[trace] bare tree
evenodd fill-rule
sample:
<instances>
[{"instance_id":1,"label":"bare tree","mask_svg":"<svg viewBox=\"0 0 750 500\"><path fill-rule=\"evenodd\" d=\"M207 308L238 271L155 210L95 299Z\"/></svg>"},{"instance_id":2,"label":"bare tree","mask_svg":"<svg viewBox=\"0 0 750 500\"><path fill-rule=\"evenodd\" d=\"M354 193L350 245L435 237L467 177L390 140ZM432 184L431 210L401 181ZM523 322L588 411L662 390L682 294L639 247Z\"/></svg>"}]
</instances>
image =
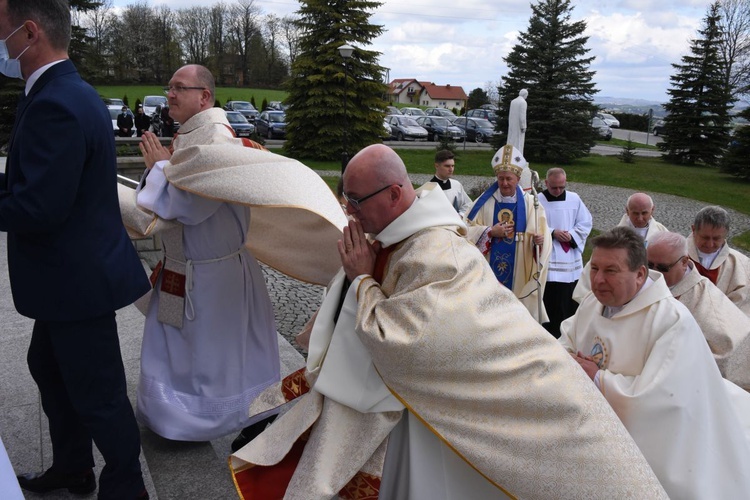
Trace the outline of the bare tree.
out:
<instances>
[{"instance_id":1,"label":"bare tree","mask_svg":"<svg viewBox=\"0 0 750 500\"><path fill-rule=\"evenodd\" d=\"M485 91L490 102L497 105L499 98L499 93L498 88L502 86L500 81L486 81L483 90Z\"/></svg>"},{"instance_id":2,"label":"bare tree","mask_svg":"<svg viewBox=\"0 0 750 500\"><path fill-rule=\"evenodd\" d=\"M723 39L721 54L726 70L726 77L725 82L730 90L733 98L738 99L750 92L750 0L720 0L719 5L719 11L721 16L720 25L723 32Z\"/></svg>"},{"instance_id":3,"label":"bare tree","mask_svg":"<svg viewBox=\"0 0 750 500\"><path fill-rule=\"evenodd\" d=\"M282 38L285 41L288 53L288 62L290 67L292 66L299 52L299 41L301 34L301 30L297 23L296 18L289 16L284 16L281 21Z\"/></svg>"},{"instance_id":4,"label":"bare tree","mask_svg":"<svg viewBox=\"0 0 750 500\"><path fill-rule=\"evenodd\" d=\"M209 67L220 82L224 82L225 68L225 61L227 57L227 25L229 18L229 10L226 4L220 2L211 7L209 34L209 50L211 58L211 63Z\"/></svg>"},{"instance_id":5,"label":"bare tree","mask_svg":"<svg viewBox=\"0 0 750 500\"><path fill-rule=\"evenodd\" d=\"M81 24L79 24L87 30L87 35L93 39L93 52L101 57L105 52L105 46L108 34L107 31L111 29L111 24L113 19L112 4L112 0L103 0L99 6L82 14Z\"/></svg>"},{"instance_id":6,"label":"bare tree","mask_svg":"<svg viewBox=\"0 0 750 500\"><path fill-rule=\"evenodd\" d=\"M249 74L251 46L253 36L259 32L257 22L257 18L260 13L260 8L254 5L254 0L238 0L238 2L231 7L230 28L232 47L233 52L238 56L240 64L242 85L249 85L250 81Z\"/></svg>"},{"instance_id":7,"label":"bare tree","mask_svg":"<svg viewBox=\"0 0 750 500\"><path fill-rule=\"evenodd\" d=\"M179 43L175 35L177 33L175 13L166 5L159 5L154 11L154 40L156 56L152 62L152 71L156 82L167 82L173 72L180 66L181 54Z\"/></svg>"},{"instance_id":8,"label":"bare tree","mask_svg":"<svg viewBox=\"0 0 750 500\"><path fill-rule=\"evenodd\" d=\"M192 7L184 9L177 10L176 20L176 24L179 30L182 48L188 63L206 65L209 57L210 23L210 9L206 7Z\"/></svg>"},{"instance_id":9,"label":"bare tree","mask_svg":"<svg viewBox=\"0 0 750 500\"><path fill-rule=\"evenodd\" d=\"M127 5L120 18L120 25L113 42L114 51L120 51L125 55L124 60L126 66L121 69L129 74L129 78L139 82L151 82L155 79L152 70L152 63L158 56L154 36L156 32L154 11L144 2Z\"/></svg>"}]
</instances>

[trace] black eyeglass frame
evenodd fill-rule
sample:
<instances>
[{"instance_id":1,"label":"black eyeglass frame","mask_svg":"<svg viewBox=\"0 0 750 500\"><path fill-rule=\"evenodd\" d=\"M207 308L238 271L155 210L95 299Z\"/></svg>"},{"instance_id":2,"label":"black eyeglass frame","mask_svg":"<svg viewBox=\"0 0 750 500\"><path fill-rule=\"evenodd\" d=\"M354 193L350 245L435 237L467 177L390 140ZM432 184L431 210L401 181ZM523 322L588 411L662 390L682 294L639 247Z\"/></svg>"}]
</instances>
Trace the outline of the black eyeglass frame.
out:
<instances>
[{"instance_id":1,"label":"black eyeglass frame","mask_svg":"<svg viewBox=\"0 0 750 500\"><path fill-rule=\"evenodd\" d=\"M398 185L400 189L403 184L389 184L378 190L370 194L365 196L358 199L352 198L342 191L342 194L347 203L348 203L353 207L355 211L360 211L362 203L367 200L384 191L394 185Z\"/></svg>"},{"instance_id":2,"label":"black eyeglass frame","mask_svg":"<svg viewBox=\"0 0 750 500\"><path fill-rule=\"evenodd\" d=\"M206 87L191 86L171 85L163 87L163 92L164 90L165 95L168 95L170 91L174 91L177 94L181 93L186 90L207 90Z\"/></svg>"},{"instance_id":3,"label":"black eyeglass frame","mask_svg":"<svg viewBox=\"0 0 750 500\"><path fill-rule=\"evenodd\" d=\"M649 269L655 270L661 273L667 273L686 256L682 256L676 261L667 267L663 264L655 264L649 260L647 264Z\"/></svg>"}]
</instances>

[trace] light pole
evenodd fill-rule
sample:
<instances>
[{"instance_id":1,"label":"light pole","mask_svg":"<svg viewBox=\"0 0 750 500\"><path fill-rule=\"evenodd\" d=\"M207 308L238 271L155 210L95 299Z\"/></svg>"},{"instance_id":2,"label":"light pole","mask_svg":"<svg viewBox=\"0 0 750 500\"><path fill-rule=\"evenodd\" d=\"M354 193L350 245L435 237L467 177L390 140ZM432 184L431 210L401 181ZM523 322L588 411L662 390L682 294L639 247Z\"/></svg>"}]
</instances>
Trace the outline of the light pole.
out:
<instances>
[{"instance_id":1,"label":"light pole","mask_svg":"<svg viewBox=\"0 0 750 500\"><path fill-rule=\"evenodd\" d=\"M348 130L347 107L347 91L348 69L348 60L352 55L355 48L347 44L339 46L338 51L344 62L345 75L344 84L344 129L341 159L341 172L343 173L348 163L349 159L347 150Z\"/></svg>"}]
</instances>

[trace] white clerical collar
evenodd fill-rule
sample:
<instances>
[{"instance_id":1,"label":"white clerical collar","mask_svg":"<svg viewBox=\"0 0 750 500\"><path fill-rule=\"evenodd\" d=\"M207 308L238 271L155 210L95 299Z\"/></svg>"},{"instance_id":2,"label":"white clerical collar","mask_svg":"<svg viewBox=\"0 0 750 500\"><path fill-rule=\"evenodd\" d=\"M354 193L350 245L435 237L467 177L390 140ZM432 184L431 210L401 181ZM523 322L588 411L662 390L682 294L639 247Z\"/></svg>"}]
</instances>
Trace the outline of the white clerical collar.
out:
<instances>
[{"instance_id":1,"label":"white clerical collar","mask_svg":"<svg viewBox=\"0 0 750 500\"><path fill-rule=\"evenodd\" d=\"M634 295L632 299L625 304L618 306L605 306L602 314L604 317L609 319L624 309L628 304L634 300L649 287L654 283L653 279L648 276L640 290Z\"/></svg>"},{"instance_id":2,"label":"white clerical collar","mask_svg":"<svg viewBox=\"0 0 750 500\"><path fill-rule=\"evenodd\" d=\"M707 269L710 269L715 259L724 247L722 246L716 251L712 253L702 253L696 246L696 250L698 254L701 265Z\"/></svg>"},{"instance_id":3,"label":"white clerical collar","mask_svg":"<svg viewBox=\"0 0 750 500\"><path fill-rule=\"evenodd\" d=\"M67 59L60 59L62 60L54 61L39 68L30 75L26 83L25 91L25 95L29 95L30 91L35 83L42 74L48 69L54 65Z\"/></svg>"},{"instance_id":4,"label":"white clerical collar","mask_svg":"<svg viewBox=\"0 0 750 500\"><path fill-rule=\"evenodd\" d=\"M641 228L635 227L630 220L629 218L628 220L629 224L632 229L640 236L645 240L647 235L650 223L650 220L649 222L645 227Z\"/></svg>"},{"instance_id":5,"label":"white clerical collar","mask_svg":"<svg viewBox=\"0 0 750 500\"><path fill-rule=\"evenodd\" d=\"M400 242L414 234L418 231L429 227L446 226L454 226L461 235L466 236L466 226L438 185L434 183L428 183L417 191L417 196L412 205L378 234L374 237L385 247Z\"/></svg>"},{"instance_id":6,"label":"white clerical collar","mask_svg":"<svg viewBox=\"0 0 750 500\"><path fill-rule=\"evenodd\" d=\"M511 196L503 196L498 188L497 192L495 194L495 198L502 203L515 203L517 202L517 198L516 191L513 192L515 193Z\"/></svg>"}]
</instances>

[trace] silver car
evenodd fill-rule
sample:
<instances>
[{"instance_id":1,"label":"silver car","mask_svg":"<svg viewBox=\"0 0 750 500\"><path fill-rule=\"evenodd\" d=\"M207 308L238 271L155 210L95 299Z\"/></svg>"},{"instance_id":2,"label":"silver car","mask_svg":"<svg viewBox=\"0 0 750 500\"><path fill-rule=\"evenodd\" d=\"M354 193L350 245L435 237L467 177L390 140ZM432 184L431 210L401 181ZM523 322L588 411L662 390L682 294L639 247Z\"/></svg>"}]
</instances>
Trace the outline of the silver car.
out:
<instances>
[{"instance_id":1,"label":"silver car","mask_svg":"<svg viewBox=\"0 0 750 500\"><path fill-rule=\"evenodd\" d=\"M392 130L392 137L398 141L427 141L428 135L427 131L422 127L411 117L403 115L389 115L386 119Z\"/></svg>"}]
</instances>

